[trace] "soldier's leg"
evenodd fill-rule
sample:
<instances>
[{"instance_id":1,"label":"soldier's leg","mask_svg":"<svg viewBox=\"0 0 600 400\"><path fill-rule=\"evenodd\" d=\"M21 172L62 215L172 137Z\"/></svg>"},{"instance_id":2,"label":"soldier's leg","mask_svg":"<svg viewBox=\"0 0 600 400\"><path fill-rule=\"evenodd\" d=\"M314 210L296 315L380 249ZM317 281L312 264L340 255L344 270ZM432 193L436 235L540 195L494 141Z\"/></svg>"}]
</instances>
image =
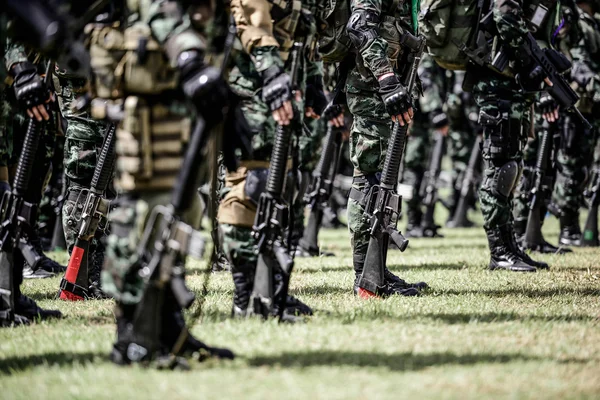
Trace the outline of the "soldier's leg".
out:
<instances>
[{"instance_id":1,"label":"soldier's leg","mask_svg":"<svg viewBox=\"0 0 600 400\"><path fill-rule=\"evenodd\" d=\"M523 153L523 171L515 189L515 197L513 203L513 211L515 232L520 240L525 233L529 211L529 203L531 190L534 184L534 173L540 139L538 131L534 138L529 137L525 146Z\"/></svg>"},{"instance_id":2,"label":"soldier's leg","mask_svg":"<svg viewBox=\"0 0 600 400\"><path fill-rule=\"evenodd\" d=\"M226 181L227 192L219 207L218 218L223 250L230 263L234 285L234 293L233 316L246 316L248 309L248 303L253 287L258 258L256 254L256 240L252 235L252 229L260 196L265 190L267 181L269 164L267 160L270 156L276 132L276 124L267 106L256 96L251 100L245 101L243 105L244 114L253 131L255 151L253 160L243 160L238 170L227 174ZM289 294L286 299L286 312L293 314L311 314L312 310ZM275 274L274 278L276 286L281 286L283 282L280 274Z\"/></svg>"},{"instance_id":3,"label":"soldier's leg","mask_svg":"<svg viewBox=\"0 0 600 400\"><path fill-rule=\"evenodd\" d=\"M422 209L422 199L420 195L420 190L424 175L427 165L431 142L430 137L431 132L427 122L418 118L418 111L415 114L415 121L411 127L406 147L403 179L403 183L412 186L412 198L406 202L406 211L407 219L406 236L415 237L420 237L424 234L421 229Z\"/></svg>"},{"instance_id":4,"label":"soldier's leg","mask_svg":"<svg viewBox=\"0 0 600 400\"><path fill-rule=\"evenodd\" d=\"M483 128L484 139L482 156L484 161L484 179L479 194L480 203L491 254L489 269L503 269L522 272L536 272L536 267L547 268L547 265L532 261L516 244L512 220L512 198L522 167L522 155L521 146L529 127L530 119L527 101L512 89L512 82L493 78L478 82L473 93L480 108L480 123Z\"/></svg>"}]
</instances>

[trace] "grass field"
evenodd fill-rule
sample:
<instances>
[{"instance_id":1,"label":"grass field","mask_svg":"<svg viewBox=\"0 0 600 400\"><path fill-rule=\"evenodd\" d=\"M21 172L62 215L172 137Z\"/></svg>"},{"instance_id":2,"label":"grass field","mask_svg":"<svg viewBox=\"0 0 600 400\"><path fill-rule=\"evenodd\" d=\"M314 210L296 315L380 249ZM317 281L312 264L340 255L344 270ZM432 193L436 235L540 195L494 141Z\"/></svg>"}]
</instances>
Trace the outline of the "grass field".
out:
<instances>
[{"instance_id":1,"label":"grass field","mask_svg":"<svg viewBox=\"0 0 600 400\"><path fill-rule=\"evenodd\" d=\"M5 399L76 399L187 398L210 399L251 398L255 399L444 398L600 398L600 249L577 249L574 255L539 257L552 265L551 271L528 275L487 271L488 251L482 228L443 231L447 238L412 240L406 253L390 252L389 267L407 280L425 280L433 288L420 298L393 298L382 301L361 301L352 296L351 254L346 230L322 232L322 246L337 253L337 257L297 260L291 291L314 308L317 314L302 325L278 325L275 321L233 320L229 319L232 291L231 276L225 273L211 275L202 321L192 328L194 333L209 344L231 347L239 356L234 362L193 363L191 372L163 372L136 367L118 368L106 360L114 335L112 301L62 302L54 300L59 278L25 282L23 291L46 307L59 308L67 317L62 320L25 327L0 330L0 398ZM204 279L201 263L192 262L189 283L193 289L200 292ZM550 219L544 228L548 238L556 243L557 222ZM65 262L65 254L53 255Z\"/></svg>"}]
</instances>

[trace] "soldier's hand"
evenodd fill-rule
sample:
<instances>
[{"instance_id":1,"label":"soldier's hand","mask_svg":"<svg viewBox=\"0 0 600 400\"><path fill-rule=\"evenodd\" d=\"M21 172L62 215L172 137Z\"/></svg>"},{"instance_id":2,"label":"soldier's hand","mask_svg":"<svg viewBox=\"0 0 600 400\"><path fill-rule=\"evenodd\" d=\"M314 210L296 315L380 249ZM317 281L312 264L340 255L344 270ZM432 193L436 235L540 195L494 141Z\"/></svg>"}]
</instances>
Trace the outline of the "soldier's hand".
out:
<instances>
[{"instance_id":1,"label":"soldier's hand","mask_svg":"<svg viewBox=\"0 0 600 400\"><path fill-rule=\"evenodd\" d=\"M14 76L14 88L15 96L20 106L26 110L30 118L34 118L38 121L49 120L50 114L46 107L47 103L54 101L54 96L46 86L42 78L38 73L36 66L27 61L14 64L11 68L11 72Z\"/></svg>"},{"instance_id":2,"label":"soldier's hand","mask_svg":"<svg viewBox=\"0 0 600 400\"><path fill-rule=\"evenodd\" d=\"M392 74L387 74L379 78L379 83L380 87L379 92L388 113L391 117L392 121L399 123L402 126L410 124L414 115L414 112L411 99L406 89L399 81L395 74L391 73Z\"/></svg>"},{"instance_id":3,"label":"soldier's hand","mask_svg":"<svg viewBox=\"0 0 600 400\"><path fill-rule=\"evenodd\" d=\"M305 100L306 116L310 118L318 119L322 114L327 104L327 99L325 95L321 76L312 76L306 80L306 93Z\"/></svg>"},{"instance_id":4,"label":"soldier's hand","mask_svg":"<svg viewBox=\"0 0 600 400\"><path fill-rule=\"evenodd\" d=\"M441 133L444 136L448 136L449 130L449 125L444 125L446 126L440 127L435 129L436 131Z\"/></svg>"},{"instance_id":5,"label":"soldier's hand","mask_svg":"<svg viewBox=\"0 0 600 400\"><path fill-rule=\"evenodd\" d=\"M559 107L555 101L547 92L543 92L538 103L538 107L543 116L545 120L551 123L556 122L559 118Z\"/></svg>"},{"instance_id":6,"label":"soldier's hand","mask_svg":"<svg viewBox=\"0 0 600 400\"><path fill-rule=\"evenodd\" d=\"M282 68L276 65L273 65L266 70L262 72L263 83L262 96L263 101L268 105L272 112L273 117L278 124L288 126L293 117L293 109L291 101L292 93L291 80L288 74L284 72Z\"/></svg>"},{"instance_id":7,"label":"soldier's hand","mask_svg":"<svg viewBox=\"0 0 600 400\"><path fill-rule=\"evenodd\" d=\"M342 106L338 104L330 104L324 109L322 116L327 120L329 124L335 127L340 128L344 126L344 115Z\"/></svg>"}]
</instances>

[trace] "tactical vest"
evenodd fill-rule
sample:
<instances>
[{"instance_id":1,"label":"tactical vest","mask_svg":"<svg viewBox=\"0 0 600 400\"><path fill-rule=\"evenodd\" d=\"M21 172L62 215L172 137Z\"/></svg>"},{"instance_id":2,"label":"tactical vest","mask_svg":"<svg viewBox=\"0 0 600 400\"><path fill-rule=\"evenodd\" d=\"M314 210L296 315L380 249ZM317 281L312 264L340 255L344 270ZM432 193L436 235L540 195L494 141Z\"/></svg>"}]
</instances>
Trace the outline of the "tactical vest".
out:
<instances>
[{"instance_id":1,"label":"tactical vest","mask_svg":"<svg viewBox=\"0 0 600 400\"><path fill-rule=\"evenodd\" d=\"M272 0L273 5L281 8L285 10L288 6L287 4L291 2L291 10L285 17L273 22L273 33L280 46L279 49L280 56L283 61L287 61L291 49L293 45L296 31L302 11L302 0Z\"/></svg>"},{"instance_id":2,"label":"tactical vest","mask_svg":"<svg viewBox=\"0 0 600 400\"><path fill-rule=\"evenodd\" d=\"M167 106L172 99L173 92L178 86L178 73L169 63L160 44L153 39L149 26L144 23L138 22L123 30L117 23L111 26L90 25L85 29L90 39L90 50L91 64L94 75L92 90L95 97L106 100L105 105L116 105L124 109L123 118L118 125L116 148L117 158L115 183L120 189L130 191L134 190L141 191L169 190L174 186L181 166L184 148L191 131L191 121ZM92 107L92 117L101 119L106 117L107 108L101 107ZM160 95L171 92L165 96L164 103Z\"/></svg>"}]
</instances>

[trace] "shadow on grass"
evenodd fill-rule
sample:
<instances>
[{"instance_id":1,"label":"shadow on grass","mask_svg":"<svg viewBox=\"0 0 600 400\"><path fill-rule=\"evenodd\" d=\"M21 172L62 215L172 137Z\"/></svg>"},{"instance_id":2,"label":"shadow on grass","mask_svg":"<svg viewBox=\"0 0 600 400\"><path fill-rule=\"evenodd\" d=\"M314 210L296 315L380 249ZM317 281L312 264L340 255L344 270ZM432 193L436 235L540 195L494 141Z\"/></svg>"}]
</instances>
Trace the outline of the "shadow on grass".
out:
<instances>
[{"instance_id":1,"label":"shadow on grass","mask_svg":"<svg viewBox=\"0 0 600 400\"><path fill-rule=\"evenodd\" d=\"M465 263L439 263L435 262L431 263L414 265L398 264L390 262L388 266L392 272L399 271L422 270L459 270L466 269Z\"/></svg>"},{"instance_id":2,"label":"shadow on grass","mask_svg":"<svg viewBox=\"0 0 600 400\"><path fill-rule=\"evenodd\" d=\"M297 272L299 274L314 274L319 273L336 272L349 273L353 271L352 264L343 265L345 264L340 264L339 266L335 267L310 268L295 267L294 272Z\"/></svg>"},{"instance_id":3,"label":"shadow on grass","mask_svg":"<svg viewBox=\"0 0 600 400\"><path fill-rule=\"evenodd\" d=\"M586 297L593 296L600 296L600 289L589 288L563 287L559 287L557 288L546 289L518 288L494 289L470 289L460 290L452 289L440 291L440 294L445 295L482 295L492 297L521 296L532 298L542 298L569 295L582 296Z\"/></svg>"},{"instance_id":4,"label":"shadow on grass","mask_svg":"<svg viewBox=\"0 0 600 400\"><path fill-rule=\"evenodd\" d=\"M286 352L279 355L254 357L248 360L249 364L253 366L265 366L278 365L289 368L302 368L316 366L343 366L366 367L383 367L393 371L418 371L429 367L449 365L473 365L485 363L498 364L505 364L513 362L533 361L540 362L540 358L517 353L513 354L458 354L447 352L428 354L399 353L389 354L362 352L352 352L319 350L312 352Z\"/></svg>"},{"instance_id":5,"label":"shadow on grass","mask_svg":"<svg viewBox=\"0 0 600 400\"><path fill-rule=\"evenodd\" d=\"M51 366L63 366L77 364L82 364L109 361L105 354L93 353L89 352L83 353L57 352L55 353L48 353L40 355L18 356L0 359L0 374L5 375L9 375L35 367L48 365Z\"/></svg>"},{"instance_id":6,"label":"shadow on grass","mask_svg":"<svg viewBox=\"0 0 600 400\"><path fill-rule=\"evenodd\" d=\"M54 300L58 299L58 295L59 289L58 287L55 289L46 291L40 290L32 292L26 291L28 292L24 293L26 296L31 298L36 301L49 300Z\"/></svg>"}]
</instances>

